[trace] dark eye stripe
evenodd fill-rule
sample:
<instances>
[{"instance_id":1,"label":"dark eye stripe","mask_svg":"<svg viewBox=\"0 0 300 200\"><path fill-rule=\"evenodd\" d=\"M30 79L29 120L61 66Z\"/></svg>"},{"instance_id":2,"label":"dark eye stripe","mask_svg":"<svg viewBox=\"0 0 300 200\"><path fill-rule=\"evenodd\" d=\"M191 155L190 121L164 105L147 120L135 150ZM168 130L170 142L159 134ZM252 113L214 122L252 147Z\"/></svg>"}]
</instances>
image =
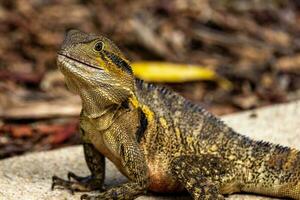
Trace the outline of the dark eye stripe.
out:
<instances>
[{"instance_id":1,"label":"dark eye stripe","mask_svg":"<svg viewBox=\"0 0 300 200\"><path fill-rule=\"evenodd\" d=\"M102 53L104 52L99 52L99 54L102 60L106 62L108 62L108 61L104 54Z\"/></svg>"},{"instance_id":2,"label":"dark eye stripe","mask_svg":"<svg viewBox=\"0 0 300 200\"><path fill-rule=\"evenodd\" d=\"M123 59L116 55L105 50L103 50L104 54L116 65L123 70L130 74L132 74L132 70L131 68Z\"/></svg>"}]
</instances>

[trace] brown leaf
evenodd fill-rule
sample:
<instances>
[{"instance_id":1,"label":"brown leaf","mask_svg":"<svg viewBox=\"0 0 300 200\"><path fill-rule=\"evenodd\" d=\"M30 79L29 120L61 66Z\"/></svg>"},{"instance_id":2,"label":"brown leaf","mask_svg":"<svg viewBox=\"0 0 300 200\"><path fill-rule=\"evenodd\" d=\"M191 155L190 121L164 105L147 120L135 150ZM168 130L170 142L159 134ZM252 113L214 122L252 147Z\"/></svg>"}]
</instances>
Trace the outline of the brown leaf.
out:
<instances>
[{"instance_id":1,"label":"brown leaf","mask_svg":"<svg viewBox=\"0 0 300 200\"><path fill-rule=\"evenodd\" d=\"M13 137L17 138L26 137L31 137L33 133L32 127L31 127L28 125L11 125L10 127L10 131Z\"/></svg>"},{"instance_id":2,"label":"brown leaf","mask_svg":"<svg viewBox=\"0 0 300 200\"><path fill-rule=\"evenodd\" d=\"M78 124L76 123L70 123L63 126L55 132L48 137L48 139L47 139L50 144L59 144L63 142L68 139L77 132L78 126Z\"/></svg>"}]
</instances>

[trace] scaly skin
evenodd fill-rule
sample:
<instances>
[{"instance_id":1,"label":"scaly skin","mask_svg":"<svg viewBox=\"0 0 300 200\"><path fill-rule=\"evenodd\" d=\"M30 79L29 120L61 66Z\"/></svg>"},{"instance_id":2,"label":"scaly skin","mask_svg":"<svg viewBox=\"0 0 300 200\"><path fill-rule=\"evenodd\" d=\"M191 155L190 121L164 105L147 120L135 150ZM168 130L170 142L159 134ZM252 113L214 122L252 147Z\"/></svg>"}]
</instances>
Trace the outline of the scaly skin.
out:
<instances>
[{"instance_id":1,"label":"scaly skin","mask_svg":"<svg viewBox=\"0 0 300 200\"><path fill-rule=\"evenodd\" d=\"M66 83L70 90L80 95L82 102L82 111L80 119L81 135L84 143L85 157L91 173L90 177L79 177L71 172L67 176L75 181L61 179L53 176L53 186L60 186L72 190L87 191L99 189L103 192L97 195L83 195L81 199L133 199L147 191L162 192L169 192L187 190L194 199L224 199L223 194L229 194L239 192L247 192L287 198L300 199L300 155L297 150L265 142L255 141L237 133L211 114L197 105L191 103L179 95L165 88L145 83L134 78L129 63L123 55L111 41L101 36L72 30L67 35L58 54L58 65L65 77ZM128 177L129 182L107 190L103 189L104 169L104 157L110 159L124 175Z\"/></svg>"}]
</instances>

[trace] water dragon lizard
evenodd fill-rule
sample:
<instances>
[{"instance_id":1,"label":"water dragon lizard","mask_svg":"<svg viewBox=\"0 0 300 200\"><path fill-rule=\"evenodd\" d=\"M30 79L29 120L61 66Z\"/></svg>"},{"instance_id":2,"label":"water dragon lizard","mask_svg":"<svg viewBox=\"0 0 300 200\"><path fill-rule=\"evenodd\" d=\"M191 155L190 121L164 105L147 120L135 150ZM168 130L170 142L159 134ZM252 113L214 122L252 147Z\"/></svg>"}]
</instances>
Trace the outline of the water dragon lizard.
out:
<instances>
[{"instance_id":1,"label":"water dragon lizard","mask_svg":"<svg viewBox=\"0 0 300 200\"><path fill-rule=\"evenodd\" d=\"M74 191L84 191L99 190L100 194L94 195L83 194L80 199L133 199L143 194L147 191L160 192L188 191L193 199L214 200L224 200L224 194L230 194L238 192L245 192L261 194L269 196L300 199L300 154L298 150L266 142L253 140L236 132L214 116L198 105L191 103L178 94L164 87L144 82L134 77L129 61L125 57L114 43L105 37L95 34L89 34L76 30L70 30L67 35L58 53L58 65L65 78L66 86L73 92L81 96L82 102L82 111L80 117L80 129L86 162L91 172L90 176L80 177L71 172L68 173L68 181L53 175L53 187L59 186ZM103 188L105 169L105 157L111 160L116 166L128 179L127 183L107 189Z\"/></svg>"}]
</instances>

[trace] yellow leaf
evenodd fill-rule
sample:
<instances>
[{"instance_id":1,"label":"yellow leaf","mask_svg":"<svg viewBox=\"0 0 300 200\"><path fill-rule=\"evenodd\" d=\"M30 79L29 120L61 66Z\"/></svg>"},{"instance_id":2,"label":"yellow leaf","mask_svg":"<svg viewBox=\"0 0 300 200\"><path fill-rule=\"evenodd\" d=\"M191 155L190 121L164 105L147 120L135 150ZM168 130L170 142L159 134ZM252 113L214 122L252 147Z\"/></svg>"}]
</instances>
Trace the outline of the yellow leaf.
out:
<instances>
[{"instance_id":1,"label":"yellow leaf","mask_svg":"<svg viewBox=\"0 0 300 200\"><path fill-rule=\"evenodd\" d=\"M170 63L164 62L135 62L131 64L134 74L139 78L149 82L165 82L176 83L192 81L201 80L209 80L218 82L222 88L227 89L231 89L231 83L227 80L219 77L213 70L206 68L202 66L195 65L181 64Z\"/></svg>"}]
</instances>

